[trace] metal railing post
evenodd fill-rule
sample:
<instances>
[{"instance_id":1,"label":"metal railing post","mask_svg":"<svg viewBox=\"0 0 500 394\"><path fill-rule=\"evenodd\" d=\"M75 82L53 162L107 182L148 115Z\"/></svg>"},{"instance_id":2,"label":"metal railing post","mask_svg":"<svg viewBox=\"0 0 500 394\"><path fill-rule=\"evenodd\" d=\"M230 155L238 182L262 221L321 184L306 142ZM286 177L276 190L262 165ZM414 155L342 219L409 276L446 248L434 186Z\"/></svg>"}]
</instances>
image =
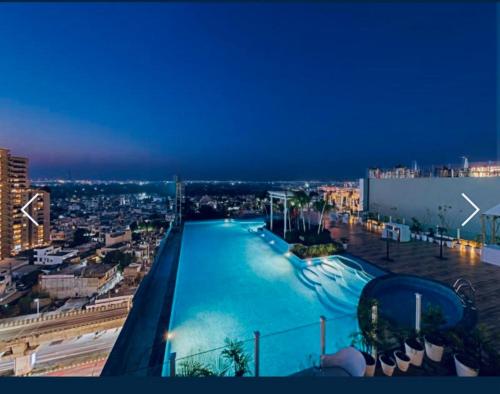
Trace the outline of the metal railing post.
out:
<instances>
[{"instance_id":1,"label":"metal railing post","mask_svg":"<svg viewBox=\"0 0 500 394\"><path fill-rule=\"evenodd\" d=\"M259 377L260 367L260 332L255 330L254 335L254 373L255 377Z\"/></svg>"},{"instance_id":2,"label":"metal railing post","mask_svg":"<svg viewBox=\"0 0 500 394\"><path fill-rule=\"evenodd\" d=\"M326 351L326 319L324 316L320 316L320 353L321 355L325 355Z\"/></svg>"},{"instance_id":3,"label":"metal railing post","mask_svg":"<svg viewBox=\"0 0 500 394\"><path fill-rule=\"evenodd\" d=\"M169 376L171 377L175 377L176 375L176 352L173 352L169 354Z\"/></svg>"},{"instance_id":4,"label":"metal railing post","mask_svg":"<svg viewBox=\"0 0 500 394\"><path fill-rule=\"evenodd\" d=\"M421 299L422 295L418 293L415 293L415 302L416 300L415 307L415 330L417 334L420 332L421 328Z\"/></svg>"}]
</instances>

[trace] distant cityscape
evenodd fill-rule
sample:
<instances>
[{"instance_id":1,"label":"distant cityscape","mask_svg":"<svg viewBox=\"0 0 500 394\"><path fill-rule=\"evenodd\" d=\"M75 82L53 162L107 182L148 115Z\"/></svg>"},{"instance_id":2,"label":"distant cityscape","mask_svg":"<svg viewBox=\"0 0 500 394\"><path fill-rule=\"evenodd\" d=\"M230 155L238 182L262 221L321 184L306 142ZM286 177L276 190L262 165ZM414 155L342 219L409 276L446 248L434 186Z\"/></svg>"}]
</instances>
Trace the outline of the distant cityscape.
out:
<instances>
[{"instance_id":1,"label":"distant cityscape","mask_svg":"<svg viewBox=\"0 0 500 394\"><path fill-rule=\"evenodd\" d=\"M378 231L376 223L386 223L387 228L398 229L397 238L405 234L404 226L415 232L437 225L447 225L449 235L459 226L460 214L443 219L440 204L424 197L434 193L455 203L461 199L458 190L470 193L485 208L495 205L497 196L486 191L483 196L477 194L476 180L491 178L497 191L500 174L500 163L469 163L466 157L460 166L437 166L428 171L417 166L405 167L400 165L388 170L369 168L366 177L348 182L292 181L251 182L247 181L185 181L173 180L158 182L136 180L126 181L94 180L47 180L29 181L29 159L11 155L9 149L1 148L0 153L0 227L1 231L0 286L0 319L23 319L73 311L86 311L90 323L103 328L102 313L115 313L112 326L118 331L84 356L92 358L105 356L115 340L131 306L133 296L152 267L163 239L181 211L183 221L268 218L272 204L268 192L272 189L308 194L311 199L303 215L309 223L321 223L320 211L313 208L324 201L335 210L327 215L330 221L339 220L345 223L365 223L370 231ZM33 362L24 360L11 348L11 358L0 362L0 373L26 374L36 367ZM455 179L461 183L454 196L449 195L449 186L443 183L430 185L402 182L417 179L433 181ZM482 242L479 218L469 233L465 230L450 238ZM80 357L76 346L73 352L69 351L65 362L70 364ZM410 192L414 196L422 195L421 200L403 201L399 197ZM43 367L50 371L56 364L49 354ZM275 212L275 218L283 220L283 215ZM90 331L82 329L80 335L88 335ZM418 230L415 223L421 223Z\"/></svg>"}]
</instances>

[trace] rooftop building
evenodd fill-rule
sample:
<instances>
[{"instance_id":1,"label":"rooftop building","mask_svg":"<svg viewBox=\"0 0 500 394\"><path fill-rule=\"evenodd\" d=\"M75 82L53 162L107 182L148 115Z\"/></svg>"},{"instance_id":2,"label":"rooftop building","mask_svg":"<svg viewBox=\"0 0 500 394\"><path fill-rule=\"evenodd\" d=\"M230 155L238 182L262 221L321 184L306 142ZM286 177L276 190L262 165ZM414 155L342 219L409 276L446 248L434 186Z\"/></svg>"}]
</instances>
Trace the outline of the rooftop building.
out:
<instances>
[{"instance_id":1,"label":"rooftop building","mask_svg":"<svg viewBox=\"0 0 500 394\"><path fill-rule=\"evenodd\" d=\"M28 159L11 155L9 150L0 147L0 260L29 249L46 245L50 242L50 194L44 190L32 188L28 178ZM33 199L32 203L26 207L26 212L34 219L35 223L20 210Z\"/></svg>"}]
</instances>

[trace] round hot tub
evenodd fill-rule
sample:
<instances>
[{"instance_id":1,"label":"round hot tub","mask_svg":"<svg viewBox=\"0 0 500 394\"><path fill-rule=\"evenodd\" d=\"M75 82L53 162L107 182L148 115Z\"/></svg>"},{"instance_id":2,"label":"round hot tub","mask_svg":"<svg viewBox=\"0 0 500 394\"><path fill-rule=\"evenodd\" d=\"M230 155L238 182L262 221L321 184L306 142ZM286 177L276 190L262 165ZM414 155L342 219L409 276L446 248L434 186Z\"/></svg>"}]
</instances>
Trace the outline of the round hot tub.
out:
<instances>
[{"instance_id":1,"label":"round hot tub","mask_svg":"<svg viewBox=\"0 0 500 394\"><path fill-rule=\"evenodd\" d=\"M473 326L475 322L475 314L469 307L465 307L461 299L452 288L442 283L433 280L411 275L388 274L377 278L368 283L363 290L361 299L377 299L379 315L396 327L405 328L415 328L416 293L421 294L421 309L423 314L430 306L440 309L446 321L442 328L451 328L461 325L468 327Z\"/></svg>"}]
</instances>

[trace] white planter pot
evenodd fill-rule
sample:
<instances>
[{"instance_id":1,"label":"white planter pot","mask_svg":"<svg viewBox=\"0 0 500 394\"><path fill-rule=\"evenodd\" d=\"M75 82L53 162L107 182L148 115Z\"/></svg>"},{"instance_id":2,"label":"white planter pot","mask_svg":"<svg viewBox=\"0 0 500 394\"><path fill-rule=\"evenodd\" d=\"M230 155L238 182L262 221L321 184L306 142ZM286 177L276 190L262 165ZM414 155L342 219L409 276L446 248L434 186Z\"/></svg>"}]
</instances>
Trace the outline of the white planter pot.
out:
<instances>
[{"instance_id":1,"label":"white planter pot","mask_svg":"<svg viewBox=\"0 0 500 394\"><path fill-rule=\"evenodd\" d=\"M398 369L402 371L402 372L406 372L408 369L410 365L410 360L408 356L406 354L399 350L398 350L394 352L394 358L395 358Z\"/></svg>"},{"instance_id":2,"label":"white planter pot","mask_svg":"<svg viewBox=\"0 0 500 394\"><path fill-rule=\"evenodd\" d=\"M415 239L416 238L416 234L415 233L411 233L411 239Z\"/></svg>"},{"instance_id":3,"label":"white planter pot","mask_svg":"<svg viewBox=\"0 0 500 394\"><path fill-rule=\"evenodd\" d=\"M434 241L434 238L429 236L427 236L427 241L431 243L435 242Z\"/></svg>"},{"instance_id":4,"label":"white planter pot","mask_svg":"<svg viewBox=\"0 0 500 394\"><path fill-rule=\"evenodd\" d=\"M343 243L342 245L344 250L347 250L348 244L347 243Z\"/></svg>"},{"instance_id":5,"label":"white planter pot","mask_svg":"<svg viewBox=\"0 0 500 394\"><path fill-rule=\"evenodd\" d=\"M394 372L396 365L395 361L390 357L381 355L380 357L379 355L379 359L382 369L383 373L387 376L392 376Z\"/></svg>"},{"instance_id":6,"label":"white planter pot","mask_svg":"<svg viewBox=\"0 0 500 394\"><path fill-rule=\"evenodd\" d=\"M427 235L421 235L421 240L423 241L427 241Z\"/></svg>"},{"instance_id":7,"label":"white planter pot","mask_svg":"<svg viewBox=\"0 0 500 394\"><path fill-rule=\"evenodd\" d=\"M420 234L416 234L415 239L417 240L421 240L421 235Z\"/></svg>"},{"instance_id":8,"label":"white planter pot","mask_svg":"<svg viewBox=\"0 0 500 394\"><path fill-rule=\"evenodd\" d=\"M453 241L446 241L446 244L448 248L454 248L455 244L455 242Z\"/></svg>"},{"instance_id":9,"label":"white planter pot","mask_svg":"<svg viewBox=\"0 0 500 394\"><path fill-rule=\"evenodd\" d=\"M425 352L428 358L433 361L436 362L440 362L442 358L444 350L444 346L443 346L439 344L435 344L425 338Z\"/></svg>"},{"instance_id":10,"label":"white planter pot","mask_svg":"<svg viewBox=\"0 0 500 394\"><path fill-rule=\"evenodd\" d=\"M474 377L478 376L479 370L476 368L474 368L465 364L458 359L457 358L457 354L454 355L454 359L456 370L457 376L462 377Z\"/></svg>"},{"instance_id":11,"label":"white planter pot","mask_svg":"<svg viewBox=\"0 0 500 394\"><path fill-rule=\"evenodd\" d=\"M415 345L409 344L408 345L408 341L405 341L405 353L410 359L410 363L415 366L419 367L422 365L424 354L424 347L419 343L420 346L417 348L413 346Z\"/></svg>"},{"instance_id":12,"label":"white planter pot","mask_svg":"<svg viewBox=\"0 0 500 394\"><path fill-rule=\"evenodd\" d=\"M365 377L373 377L375 373L376 364L371 364L373 365L367 365L366 368L365 373Z\"/></svg>"},{"instance_id":13,"label":"white planter pot","mask_svg":"<svg viewBox=\"0 0 500 394\"><path fill-rule=\"evenodd\" d=\"M362 352L363 355L365 359L366 364L365 377L373 377L375 373L376 365L376 359L371 356L370 354Z\"/></svg>"}]
</instances>

